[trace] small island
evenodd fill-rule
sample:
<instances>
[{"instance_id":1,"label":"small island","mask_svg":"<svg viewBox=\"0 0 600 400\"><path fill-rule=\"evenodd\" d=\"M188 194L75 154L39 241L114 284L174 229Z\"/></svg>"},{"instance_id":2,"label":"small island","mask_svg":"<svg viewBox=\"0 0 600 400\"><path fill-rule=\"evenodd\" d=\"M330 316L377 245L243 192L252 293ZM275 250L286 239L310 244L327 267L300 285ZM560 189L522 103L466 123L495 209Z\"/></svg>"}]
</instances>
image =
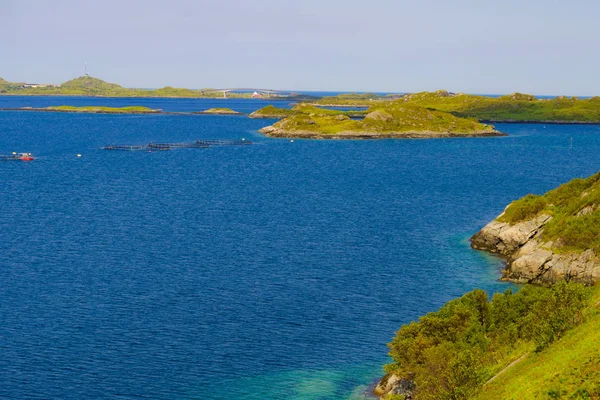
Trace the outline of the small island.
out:
<instances>
[{"instance_id":1,"label":"small island","mask_svg":"<svg viewBox=\"0 0 600 400\"><path fill-rule=\"evenodd\" d=\"M199 112L195 112L192 114L204 114L223 115L242 115L242 113L240 112L235 111L229 108L211 108L204 111Z\"/></svg>"},{"instance_id":2,"label":"small island","mask_svg":"<svg viewBox=\"0 0 600 400\"><path fill-rule=\"evenodd\" d=\"M503 275L504 280L522 283L550 284L563 279L590 284L600 282L600 172L586 179L575 179L541 196L529 195L510 204L503 213L472 237L472 244L474 248L499 254L507 258L507 265Z\"/></svg>"},{"instance_id":3,"label":"small island","mask_svg":"<svg viewBox=\"0 0 600 400\"><path fill-rule=\"evenodd\" d=\"M495 130L493 126L481 123L473 119L457 117L449 113L433 110L418 106L404 104L400 102L391 102L377 104L364 111L344 111L332 110L299 103L293 110L293 114L276 123L260 130L266 135L272 137L319 139L366 139L389 138L429 138L462 137L499 136L505 135Z\"/></svg>"},{"instance_id":4,"label":"small island","mask_svg":"<svg viewBox=\"0 0 600 400\"><path fill-rule=\"evenodd\" d=\"M159 109L152 109L147 107L139 106L114 107L98 106L64 106L53 106L42 108L37 108L27 107L11 109L2 109L5 110L30 111L45 112L56 112L79 113L110 114L160 114L165 112Z\"/></svg>"}]
</instances>

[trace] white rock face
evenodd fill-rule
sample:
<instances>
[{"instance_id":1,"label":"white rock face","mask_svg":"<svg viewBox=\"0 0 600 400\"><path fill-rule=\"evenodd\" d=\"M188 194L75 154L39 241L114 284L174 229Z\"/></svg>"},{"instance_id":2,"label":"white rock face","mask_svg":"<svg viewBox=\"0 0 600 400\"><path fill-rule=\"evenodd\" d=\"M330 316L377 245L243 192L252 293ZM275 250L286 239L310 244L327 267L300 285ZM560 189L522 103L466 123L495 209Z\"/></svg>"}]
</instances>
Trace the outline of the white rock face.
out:
<instances>
[{"instance_id":1,"label":"white rock face","mask_svg":"<svg viewBox=\"0 0 600 400\"><path fill-rule=\"evenodd\" d=\"M600 281L600 258L590 249L580 253L565 253L557 252L552 242L544 242L542 238L543 228L552 218L547 215L540 215L530 220L511 225L497 220L501 215L496 219L486 226L471 239L473 248L500 254L507 257L507 267L503 272L505 280L524 283L550 284L562 279L573 280L588 284Z\"/></svg>"}]
</instances>

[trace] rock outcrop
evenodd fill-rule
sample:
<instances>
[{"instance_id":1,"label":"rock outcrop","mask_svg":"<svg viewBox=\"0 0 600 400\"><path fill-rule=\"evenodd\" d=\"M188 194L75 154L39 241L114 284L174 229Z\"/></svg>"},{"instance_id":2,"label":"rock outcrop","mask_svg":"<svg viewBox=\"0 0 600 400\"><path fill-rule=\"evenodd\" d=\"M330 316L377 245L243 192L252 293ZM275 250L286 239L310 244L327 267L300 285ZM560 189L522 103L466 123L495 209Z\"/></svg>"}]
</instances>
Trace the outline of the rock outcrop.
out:
<instances>
[{"instance_id":1,"label":"rock outcrop","mask_svg":"<svg viewBox=\"0 0 600 400\"><path fill-rule=\"evenodd\" d=\"M394 374L386 374L379 382L372 392L384 400L393 396L395 396L394 398L400 397L406 400L413 400L413 393L415 389L415 383L411 380L401 378Z\"/></svg>"},{"instance_id":2,"label":"rock outcrop","mask_svg":"<svg viewBox=\"0 0 600 400\"><path fill-rule=\"evenodd\" d=\"M507 264L503 274L503 280L522 283L551 284L562 279L579 281L588 285L600 281L600 258L590 249L579 252L567 252L559 250L552 241L546 241L543 237L544 226L553 219L549 215L541 214L531 219L513 224L500 221L501 215L472 237L471 242L473 248L499 254L507 258Z\"/></svg>"}]
</instances>

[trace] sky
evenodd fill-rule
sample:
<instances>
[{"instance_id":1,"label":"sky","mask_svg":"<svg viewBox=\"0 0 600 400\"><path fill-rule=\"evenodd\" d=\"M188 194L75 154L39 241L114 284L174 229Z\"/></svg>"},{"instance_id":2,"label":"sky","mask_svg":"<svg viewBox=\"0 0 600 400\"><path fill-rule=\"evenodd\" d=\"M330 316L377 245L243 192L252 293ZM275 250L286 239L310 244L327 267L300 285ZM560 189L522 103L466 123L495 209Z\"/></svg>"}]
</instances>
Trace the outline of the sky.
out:
<instances>
[{"instance_id":1,"label":"sky","mask_svg":"<svg viewBox=\"0 0 600 400\"><path fill-rule=\"evenodd\" d=\"M0 0L0 76L6 80L34 83L59 83L84 74L84 62L91 76L128 87L156 88L166 86L194 88L235 88L244 87L287 90L409 92L444 89L456 92L495 94L520 92L544 95L600 95L600 23L600 0L336 0L118 0L87 1L81 0Z\"/></svg>"}]
</instances>

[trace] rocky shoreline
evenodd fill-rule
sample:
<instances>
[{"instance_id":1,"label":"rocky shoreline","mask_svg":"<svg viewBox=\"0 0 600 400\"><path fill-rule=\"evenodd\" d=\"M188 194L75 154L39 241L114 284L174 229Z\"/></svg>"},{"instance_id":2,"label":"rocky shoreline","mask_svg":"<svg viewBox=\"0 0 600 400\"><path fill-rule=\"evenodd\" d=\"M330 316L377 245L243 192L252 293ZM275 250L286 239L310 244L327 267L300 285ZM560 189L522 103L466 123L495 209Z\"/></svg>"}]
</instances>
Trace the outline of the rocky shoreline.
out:
<instances>
[{"instance_id":1,"label":"rocky shoreline","mask_svg":"<svg viewBox=\"0 0 600 400\"><path fill-rule=\"evenodd\" d=\"M394 132L358 131L351 131L328 134L319 132L300 130L289 131L272 126L268 126L259 131L269 137L278 138L315 139L345 140L343 139L396 139L403 138L407 139L426 138L459 138L488 137L507 136L506 134L493 130L489 130L478 132L474 132L466 134L450 132L420 131Z\"/></svg>"},{"instance_id":2,"label":"rocky shoreline","mask_svg":"<svg viewBox=\"0 0 600 400\"><path fill-rule=\"evenodd\" d=\"M591 248L581 252L566 252L557 250L553 242L544 240L542 236L546 224L553 218L545 213L528 220L512 224L499 221L504 212L471 238L471 244L474 249L483 250L500 255L506 258L506 267L503 272L502 280L519 283L529 283L545 285L549 285L563 279L580 282L589 285L600 281L600 259Z\"/></svg>"},{"instance_id":3,"label":"rocky shoreline","mask_svg":"<svg viewBox=\"0 0 600 400\"><path fill-rule=\"evenodd\" d=\"M400 396L405 400L413 400L413 393L415 389L415 385L413 381L409 379L403 379L394 374L388 373L377 383L372 392L376 396L383 400L392 396Z\"/></svg>"}]
</instances>

